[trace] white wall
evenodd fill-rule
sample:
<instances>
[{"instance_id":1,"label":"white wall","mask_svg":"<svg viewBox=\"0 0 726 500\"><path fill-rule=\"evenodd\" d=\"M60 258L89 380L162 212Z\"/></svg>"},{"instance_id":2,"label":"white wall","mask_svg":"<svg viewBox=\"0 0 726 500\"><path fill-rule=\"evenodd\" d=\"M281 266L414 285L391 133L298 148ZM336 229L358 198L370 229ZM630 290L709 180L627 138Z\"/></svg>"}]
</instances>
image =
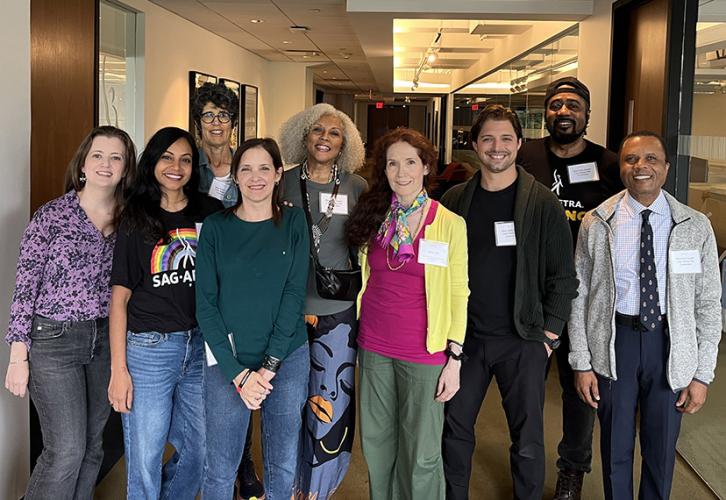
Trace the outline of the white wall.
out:
<instances>
[{"instance_id":1,"label":"white wall","mask_svg":"<svg viewBox=\"0 0 726 500\"><path fill-rule=\"evenodd\" d=\"M0 331L5 334L8 322L9 305L14 288L16 263L20 238L29 217L30 174L30 0L16 0L3 3L3 14L0 18L0 46L5 47L0 53L0 66L6 74L13 77L0 79L0 107L8 119L0 121L0 163L2 170L2 181L0 185L0 223L4 236L0 241ZM0 388L0 480L0 499L17 499L23 495L29 472L28 399L20 400L3 388L9 352L4 341L0 346L0 372L3 384Z\"/></svg>"},{"instance_id":2,"label":"white wall","mask_svg":"<svg viewBox=\"0 0 726 500\"><path fill-rule=\"evenodd\" d=\"M602 145L606 143L610 76L611 48L612 6L615 0L594 0L593 14L579 23L579 40L577 77L589 88L591 95L591 115L587 135L589 140Z\"/></svg>"},{"instance_id":3,"label":"white wall","mask_svg":"<svg viewBox=\"0 0 726 500\"><path fill-rule=\"evenodd\" d=\"M189 91L188 72L192 70L234 80L258 87L258 136L276 136L280 125L287 117L301 110L312 102L312 78L305 73L306 64L269 62L254 54L146 0L122 0L123 3L143 14L144 30L144 121L145 139L163 126L188 127ZM142 145L136 144L140 151Z\"/></svg>"}]
</instances>

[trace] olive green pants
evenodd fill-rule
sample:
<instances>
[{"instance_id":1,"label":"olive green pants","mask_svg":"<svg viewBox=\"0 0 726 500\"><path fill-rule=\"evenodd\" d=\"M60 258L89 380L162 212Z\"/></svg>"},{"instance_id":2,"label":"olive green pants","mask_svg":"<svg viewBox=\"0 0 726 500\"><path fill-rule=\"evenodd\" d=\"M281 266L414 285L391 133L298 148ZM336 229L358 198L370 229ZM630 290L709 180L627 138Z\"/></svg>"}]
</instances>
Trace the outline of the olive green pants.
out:
<instances>
[{"instance_id":1,"label":"olive green pants","mask_svg":"<svg viewBox=\"0 0 726 500\"><path fill-rule=\"evenodd\" d=\"M363 454L368 466L371 500L440 500L444 498L445 486L441 453L441 444L444 419L444 404L434 401L438 379L443 367L439 365L428 365L396 360L359 348L360 374L359 390L360 398L360 431Z\"/></svg>"}]
</instances>

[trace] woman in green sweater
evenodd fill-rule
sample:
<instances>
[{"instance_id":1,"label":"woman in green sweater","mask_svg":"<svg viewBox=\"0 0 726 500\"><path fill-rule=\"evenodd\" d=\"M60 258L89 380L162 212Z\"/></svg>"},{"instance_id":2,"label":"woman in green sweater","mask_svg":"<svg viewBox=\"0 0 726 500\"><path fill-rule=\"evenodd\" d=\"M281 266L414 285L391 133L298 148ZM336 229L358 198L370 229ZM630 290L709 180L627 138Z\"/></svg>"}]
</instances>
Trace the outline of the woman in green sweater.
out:
<instances>
[{"instance_id":1,"label":"woman in green sweater","mask_svg":"<svg viewBox=\"0 0 726 500\"><path fill-rule=\"evenodd\" d=\"M309 242L305 216L301 209L281 207L279 185L283 175L283 165L277 144L271 139L251 139L240 146L233 158L232 175L240 194L236 205L207 219L201 232L197 256L197 317L209 348L205 373L206 428L208 437L203 495L206 499L231 499L237 468L241 458L251 410L262 409L264 460L264 480L267 500L290 499L297 462L302 410L305 403L310 365L306 331L303 314L308 266Z\"/></svg>"}]
</instances>

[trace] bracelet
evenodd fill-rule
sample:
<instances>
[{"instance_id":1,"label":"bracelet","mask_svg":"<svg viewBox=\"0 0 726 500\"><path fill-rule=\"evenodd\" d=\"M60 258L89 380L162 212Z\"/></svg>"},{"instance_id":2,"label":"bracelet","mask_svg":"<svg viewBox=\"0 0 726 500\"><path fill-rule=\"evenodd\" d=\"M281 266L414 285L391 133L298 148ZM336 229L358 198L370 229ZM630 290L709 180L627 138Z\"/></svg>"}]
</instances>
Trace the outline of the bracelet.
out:
<instances>
[{"instance_id":1,"label":"bracelet","mask_svg":"<svg viewBox=\"0 0 726 500\"><path fill-rule=\"evenodd\" d=\"M14 365L23 363L27 363L28 361L27 357L26 359L19 360L15 361L9 361L9 365Z\"/></svg>"},{"instance_id":2,"label":"bracelet","mask_svg":"<svg viewBox=\"0 0 726 500\"><path fill-rule=\"evenodd\" d=\"M281 364L281 360L269 355L265 355L261 368L265 369L274 373L277 372Z\"/></svg>"},{"instance_id":3,"label":"bracelet","mask_svg":"<svg viewBox=\"0 0 726 500\"><path fill-rule=\"evenodd\" d=\"M251 374L251 370L247 369L246 368L246 372L243 376L236 388L237 394L241 394L242 389L245 384L249 378Z\"/></svg>"}]
</instances>

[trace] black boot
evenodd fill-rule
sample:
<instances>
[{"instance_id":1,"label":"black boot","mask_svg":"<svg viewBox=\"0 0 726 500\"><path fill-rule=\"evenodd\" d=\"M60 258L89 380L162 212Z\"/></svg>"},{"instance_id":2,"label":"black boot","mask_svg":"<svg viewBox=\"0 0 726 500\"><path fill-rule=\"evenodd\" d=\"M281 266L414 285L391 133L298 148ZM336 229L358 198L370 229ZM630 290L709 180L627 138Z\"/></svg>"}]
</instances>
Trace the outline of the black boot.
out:
<instances>
[{"instance_id":1,"label":"black boot","mask_svg":"<svg viewBox=\"0 0 726 500\"><path fill-rule=\"evenodd\" d=\"M560 470L558 474L558 478L553 500L580 500L582 487L585 472L569 470Z\"/></svg>"}]
</instances>

